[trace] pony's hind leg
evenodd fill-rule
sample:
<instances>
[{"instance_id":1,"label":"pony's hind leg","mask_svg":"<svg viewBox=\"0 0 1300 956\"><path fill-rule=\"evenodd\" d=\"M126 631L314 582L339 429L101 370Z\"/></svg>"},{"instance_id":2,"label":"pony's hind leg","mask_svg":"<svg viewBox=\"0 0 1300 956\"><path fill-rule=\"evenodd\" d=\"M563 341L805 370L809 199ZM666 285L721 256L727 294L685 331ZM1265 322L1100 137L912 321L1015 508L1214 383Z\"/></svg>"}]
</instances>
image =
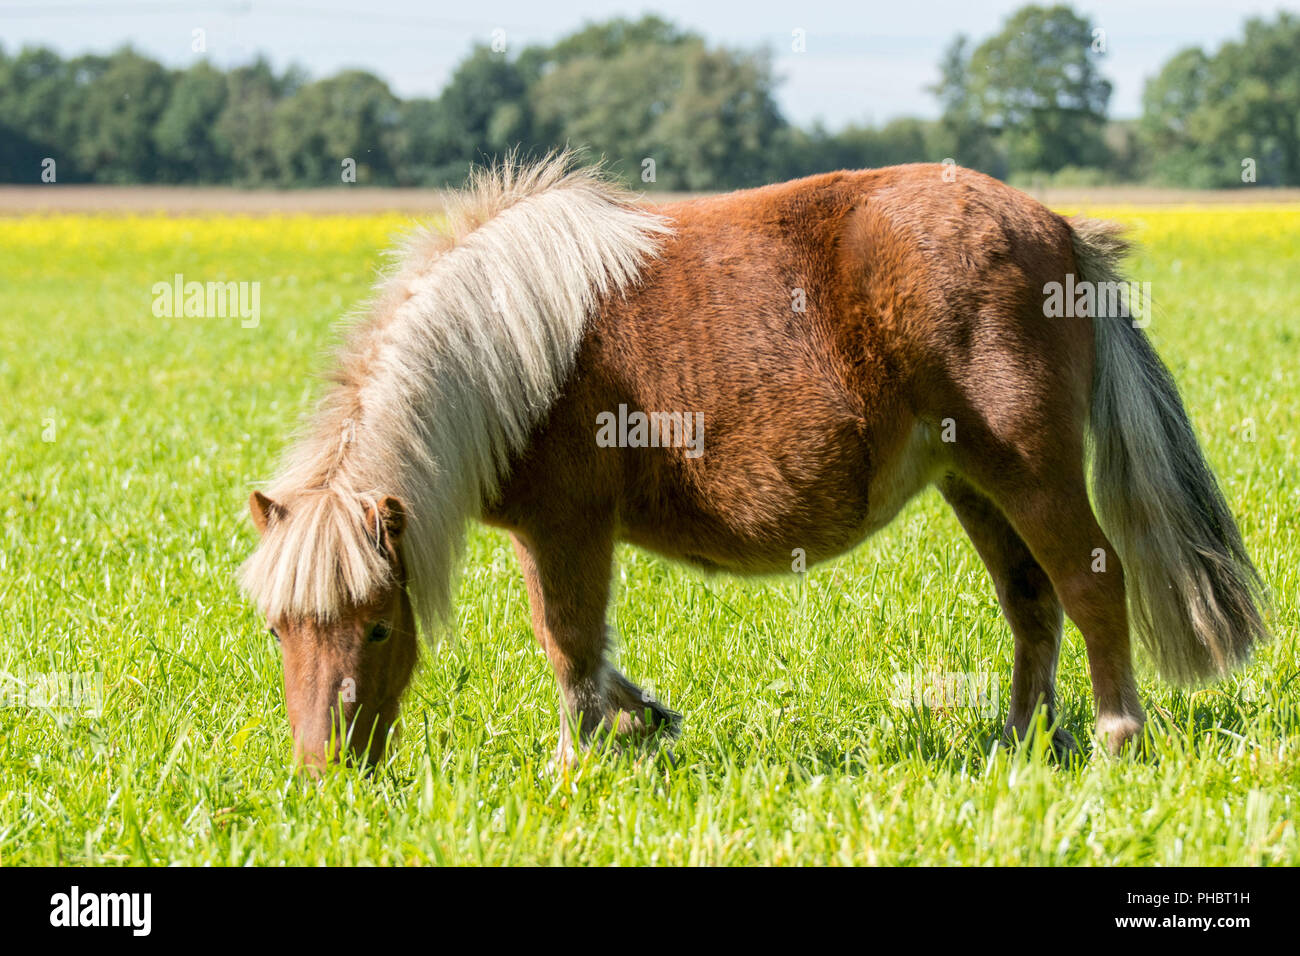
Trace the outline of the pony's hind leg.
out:
<instances>
[{"instance_id":1,"label":"pony's hind leg","mask_svg":"<svg viewBox=\"0 0 1300 956\"><path fill-rule=\"evenodd\" d=\"M1125 744L1141 735L1145 719L1139 700L1133 671L1123 574L1117 555L1095 519L1086 490L1080 442L1076 453L1063 460L1057 454L1038 458L999 458L988 444L974 456L961 455L970 471L965 472L992 498L1046 573L1066 613L1074 621L1085 639L1097 712L1097 732L1111 752L1117 753Z\"/></svg>"},{"instance_id":2,"label":"pony's hind leg","mask_svg":"<svg viewBox=\"0 0 1300 956\"><path fill-rule=\"evenodd\" d=\"M577 746L587 747L601 729L623 735L650 736L662 728L674 734L681 718L634 684L606 661L607 634L605 621L613 547L612 533L545 538L544 544L532 536L526 539L517 533L512 538L528 591L534 633L552 665L560 689L561 705L561 730L557 758L562 764L574 761Z\"/></svg>"},{"instance_id":3,"label":"pony's hind leg","mask_svg":"<svg viewBox=\"0 0 1300 956\"><path fill-rule=\"evenodd\" d=\"M1062 608L1049 577L996 505L967 482L954 475L946 475L937 485L966 531L991 576L1004 615L1012 630L1015 647L1009 711L1004 733L1011 741L1025 740L1039 707L1045 708L1049 725L1056 721L1055 682L1063 621ZM1076 749L1075 740L1060 726L1053 731L1052 746L1060 754Z\"/></svg>"}]
</instances>

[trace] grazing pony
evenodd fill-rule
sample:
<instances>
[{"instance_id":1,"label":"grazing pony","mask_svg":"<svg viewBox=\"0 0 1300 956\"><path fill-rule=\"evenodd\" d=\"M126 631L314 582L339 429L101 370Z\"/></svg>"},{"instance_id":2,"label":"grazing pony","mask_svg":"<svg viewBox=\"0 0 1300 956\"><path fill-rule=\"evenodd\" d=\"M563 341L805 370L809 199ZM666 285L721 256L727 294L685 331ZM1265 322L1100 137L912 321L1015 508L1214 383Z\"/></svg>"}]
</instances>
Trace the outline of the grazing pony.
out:
<instances>
[{"instance_id":1,"label":"grazing pony","mask_svg":"<svg viewBox=\"0 0 1300 956\"><path fill-rule=\"evenodd\" d=\"M243 585L281 641L287 706L299 761L316 766L347 753L363 762L380 757L417 655L417 628L431 634L450 613L453 576L470 518L509 530L526 580L535 635L552 664L561 694L560 760L601 730L637 736L676 729L677 717L608 663L606 617L614 543L619 539L707 568L743 573L789 572L797 548L812 562L841 554L890 521L909 498L933 483L952 506L988 569L1016 642L1007 734L1023 737L1041 705L1051 721L1063 609L1085 637L1101 739L1113 752L1142 732L1144 718L1131 665L1130 625L1168 678L1189 682L1227 673L1265 637L1263 587L1166 369L1128 309L1117 267L1127 248L1112 225L1063 218L1023 194L979 173L933 164L837 173L651 208L565 155L478 172L451 205L446 228L415 232L342 351L332 389L270 488L249 501L261 542L242 570ZM1064 287L1074 295L1064 318L1047 301ZM1085 461L1089 433L1097 513L1090 504Z\"/></svg>"}]
</instances>

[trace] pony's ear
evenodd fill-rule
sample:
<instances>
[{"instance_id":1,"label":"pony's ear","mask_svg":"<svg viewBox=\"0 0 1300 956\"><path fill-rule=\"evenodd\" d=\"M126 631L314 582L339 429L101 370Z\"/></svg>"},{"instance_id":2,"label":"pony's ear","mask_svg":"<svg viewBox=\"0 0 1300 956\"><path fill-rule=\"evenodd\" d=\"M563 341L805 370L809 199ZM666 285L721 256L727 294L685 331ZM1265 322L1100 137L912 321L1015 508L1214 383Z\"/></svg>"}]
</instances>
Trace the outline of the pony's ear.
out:
<instances>
[{"instance_id":1,"label":"pony's ear","mask_svg":"<svg viewBox=\"0 0 1300 956\"><path fill-rule=\"evenodd\" d=\"M374 506L366 505L365 516L367 528L382 532L382 536L391 547L396 547L406 527L406 512L403 504L397 497L385 496Z\"/></svg>"},{"instance_id":2,"label":"pony's ear","mask_svg":"<svg viewBox=\"0 0 1300 956\"><path fill-rule=\"evenodd\" d=\"M250 495L249 502L250 513L255 526L260 534L264 534L269 526L274 522L284 517L287 513L286 509L259 491L255 491Z\"/></svg>"}]
</instances>

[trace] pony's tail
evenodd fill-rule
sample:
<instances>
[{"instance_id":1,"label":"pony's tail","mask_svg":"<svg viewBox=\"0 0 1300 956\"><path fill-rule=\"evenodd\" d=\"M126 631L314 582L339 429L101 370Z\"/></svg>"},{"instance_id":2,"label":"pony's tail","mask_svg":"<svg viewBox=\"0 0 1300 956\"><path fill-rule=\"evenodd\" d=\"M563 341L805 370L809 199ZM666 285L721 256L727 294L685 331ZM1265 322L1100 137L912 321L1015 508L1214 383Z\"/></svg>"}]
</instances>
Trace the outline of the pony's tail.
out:
<instances>
[{"instance_id":1,"label":"pony's tail","mask_svg":"<svg viewBox=\"0 0 1300 956\"><path fill-rule=\"evenodd\" d=\"M1101 525L1115 547L1124 570L1132 626L1166 678L1183 684L1221 676L1246 660L1255 644L1268 639L1265 590L1218 484L1203 455L1171 375L1140 328L1130 318L1132 303L1114 316L1095 308L1095 365L1091 404L1091 434L1094 492ZM1129 248L1114 224L1075 219L1070 222L1077 270L1096 289L1122 289L1120 272L1119 265ZM1108 298L1094 293L1098 305Z\"/></svg>"}]
</instances>

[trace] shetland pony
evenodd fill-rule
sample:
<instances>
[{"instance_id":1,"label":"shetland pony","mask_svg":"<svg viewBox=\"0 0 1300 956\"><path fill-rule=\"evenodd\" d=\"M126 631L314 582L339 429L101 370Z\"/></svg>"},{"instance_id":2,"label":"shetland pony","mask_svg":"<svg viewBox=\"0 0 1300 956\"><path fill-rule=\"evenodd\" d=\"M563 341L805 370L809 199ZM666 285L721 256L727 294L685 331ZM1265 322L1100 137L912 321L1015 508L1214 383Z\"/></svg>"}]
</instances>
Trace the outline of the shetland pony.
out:
<instances>
[{"instance_id":1,"label":"shetland pony","mask_svg":"<svg viewBox=\"0 0 1300 956\"><path fill-rule=\"evenodd\" d=\"M705 568L742 573L789 572L797 548L812 562L841 554L887 523L916 492L937 485L988 568L1015 643L1007 735L1023 738L1041 706L1055 720L1054 682L1065 611L1085 638L1101 740L1113 752L1142 733L1144 717L1131 667L1130 626L1168 679L1193 682L1226 673L1266 636L1262 583L1197 441L1171 377L1124 303L1080 295L1074 318L1048 318L1047 289L1118 283L1125 243L1112 225L1063 218L1016 190L976 172L929 164L838 173L651 208L563 154L532 165L511 162L477 173L449 210L447 227L414 233L345 346L323 406L267 491L249 499L261 543L242 569L242 584L281 641L287 706L298 760L312 767L347 754L364 762L380 758L417 656L417 630L431 635L447 617L467 522L473 518L509 530L526 582L535 634L553 666L561 697L560 761L602 732L636 736L675 730L679 718L608 663L606 621L614 543L620 539ZM678 441L678 422L699 423L699 442ZM1096 516L1086 480L1089 433ZM1056 746L1074 744L1057 728Z\"/></svg>"}]
</instances>

